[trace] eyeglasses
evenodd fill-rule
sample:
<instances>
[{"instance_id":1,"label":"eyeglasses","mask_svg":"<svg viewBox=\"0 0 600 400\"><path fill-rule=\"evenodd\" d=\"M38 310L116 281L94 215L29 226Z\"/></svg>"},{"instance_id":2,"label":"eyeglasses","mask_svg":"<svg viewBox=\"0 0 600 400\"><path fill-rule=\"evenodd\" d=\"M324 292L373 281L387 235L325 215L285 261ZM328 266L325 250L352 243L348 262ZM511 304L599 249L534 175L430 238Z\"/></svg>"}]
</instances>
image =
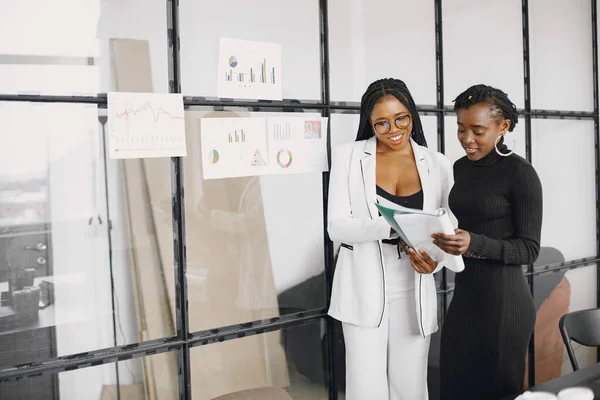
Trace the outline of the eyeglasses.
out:
<instances>
[{"instance_id":1,"label":"eyeglasses","mask_svg":"<svg viewBox=\"0 0 600 400\"><path fill-rule=\"evenodd\" d=\"M380 121L372 125L373 129L379 134L385 134L391 131L391 124L387 121ZM394 122L397 128L402 129L407 129L411 122L411 118L409 114L403 115L396 118Z\"/></svg>"}]
</instances>

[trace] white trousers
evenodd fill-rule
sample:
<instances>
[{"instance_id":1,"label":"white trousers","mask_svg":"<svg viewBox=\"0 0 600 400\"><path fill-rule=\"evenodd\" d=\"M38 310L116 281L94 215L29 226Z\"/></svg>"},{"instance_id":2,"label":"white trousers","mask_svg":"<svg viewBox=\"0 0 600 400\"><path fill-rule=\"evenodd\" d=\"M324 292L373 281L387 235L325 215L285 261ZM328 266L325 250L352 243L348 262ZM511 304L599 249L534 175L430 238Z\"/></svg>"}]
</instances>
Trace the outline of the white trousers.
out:
<instances>
[{"instance_id":1,"label":"white trousers","mask_svg":"<svg viewBox=\"0 0 600 400\"><path fill-rule=\"evenodd\" d=\"M414 287L394 296L386 305L382 322L378 328L366 328L342 322L346 353L346 400L428 400L427 379L427 368L430 337L423 338L419 332L416 311ZM388 268L393 265L390 261L391 254L384 250L384 256Z\"/></svg>"}]
</instances>

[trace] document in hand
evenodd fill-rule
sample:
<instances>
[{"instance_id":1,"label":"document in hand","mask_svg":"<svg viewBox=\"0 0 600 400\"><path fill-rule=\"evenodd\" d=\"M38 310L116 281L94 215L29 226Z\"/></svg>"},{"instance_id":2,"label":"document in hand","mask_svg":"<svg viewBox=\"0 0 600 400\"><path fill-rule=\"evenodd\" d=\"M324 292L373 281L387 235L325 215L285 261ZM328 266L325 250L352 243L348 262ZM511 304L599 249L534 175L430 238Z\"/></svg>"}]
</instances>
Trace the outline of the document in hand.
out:
<instances>
[{"instance_id":1,"label":"document in hand","mask_svg":"<svg viewBox=\"0 0 600 400\"><path fill-rule=\"evenodd\" d=\"M433 243L432 234L438 232L449 234L454 234L454 229L449 214L446 209L440 208L431 213L420 210L402 207L381 197L376 205L380 213L404 242L407 246L416 250L425 250L430 256L434 260L438 262L447 261L451 258L455 258L453 261L459 265L464 265L463 261L461 256L455 256L445 252Z\"/></svg>"}]
</instances>

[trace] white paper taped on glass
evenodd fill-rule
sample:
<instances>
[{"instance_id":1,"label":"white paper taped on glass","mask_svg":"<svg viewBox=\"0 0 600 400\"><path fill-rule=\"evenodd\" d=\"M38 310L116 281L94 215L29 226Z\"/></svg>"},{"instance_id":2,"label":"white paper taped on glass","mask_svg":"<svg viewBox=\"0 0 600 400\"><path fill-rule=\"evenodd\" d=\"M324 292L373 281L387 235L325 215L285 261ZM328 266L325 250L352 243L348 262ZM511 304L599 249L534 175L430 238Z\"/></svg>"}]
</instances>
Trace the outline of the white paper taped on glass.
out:
<instances>
[{"instance_id":1,"label":"white paper taped on glass","mask_svg":"<svg viewBox=\"0 0 600 400\"><path fill-rule=\"evenodd\" d=\"M321 172L328 170L327 147L327 129L328 119L316 114L305 114L300 117L278 117L200 118L200 136L202 152L202 167L204 180L249 176Z\"/></svg>"}]
</instances>

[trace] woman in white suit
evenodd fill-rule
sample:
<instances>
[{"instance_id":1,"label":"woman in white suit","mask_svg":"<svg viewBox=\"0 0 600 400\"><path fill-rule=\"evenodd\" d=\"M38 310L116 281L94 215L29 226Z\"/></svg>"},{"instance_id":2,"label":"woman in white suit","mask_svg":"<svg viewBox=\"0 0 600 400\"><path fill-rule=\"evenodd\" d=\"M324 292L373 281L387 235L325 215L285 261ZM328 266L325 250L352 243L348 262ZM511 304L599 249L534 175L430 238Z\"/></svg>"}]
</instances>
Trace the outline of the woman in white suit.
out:
<instances>
[{"instance_id":1,"label":"woman in white suit","mask_svg":"<svg viewBox=\"0 0 600 400\"><path fill-rule=\"evenodd\" d=\"M402 206L430 211L447 206L448 194L453 182L450 162L443 154L428 149L417 109L405 82L395 79L383 79L372 83L362 97L359 127L356 141L339 147L332 152L328 207L328 232L331 240L341 244L335 270L329 315L342 322L346 351L346 400L427 399L427 363L430 335L438 329L436 288L432 273L442 268L423 251L420 256L412 249L402 254L402 245L375 206L379 195ZM446 264L448 268L456 270L457 266Z\"/></svg>"}]
</instances>

